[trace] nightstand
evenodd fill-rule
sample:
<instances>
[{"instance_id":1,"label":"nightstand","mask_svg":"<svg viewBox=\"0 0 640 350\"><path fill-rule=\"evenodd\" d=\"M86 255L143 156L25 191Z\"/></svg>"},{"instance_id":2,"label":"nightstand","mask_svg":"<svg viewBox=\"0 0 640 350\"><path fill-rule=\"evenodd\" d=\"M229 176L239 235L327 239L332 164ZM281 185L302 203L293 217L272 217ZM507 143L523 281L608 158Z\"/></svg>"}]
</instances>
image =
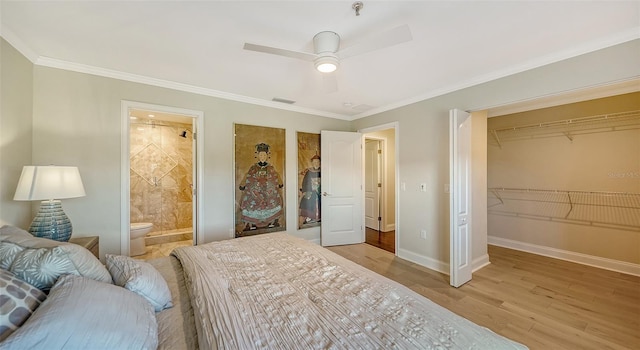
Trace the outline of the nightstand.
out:
<instances>
[{"instance_id":1,"label":"nightstand","mask_svg":"<svg viewBox=\"0 0 640 350\"><path fill-rule=\"evenodd\" d=\"M84 237L70 238L69 243L76 244L82 246L90 251L99 259L99 236L90 236Z\"/></svg>"}]
</instances>

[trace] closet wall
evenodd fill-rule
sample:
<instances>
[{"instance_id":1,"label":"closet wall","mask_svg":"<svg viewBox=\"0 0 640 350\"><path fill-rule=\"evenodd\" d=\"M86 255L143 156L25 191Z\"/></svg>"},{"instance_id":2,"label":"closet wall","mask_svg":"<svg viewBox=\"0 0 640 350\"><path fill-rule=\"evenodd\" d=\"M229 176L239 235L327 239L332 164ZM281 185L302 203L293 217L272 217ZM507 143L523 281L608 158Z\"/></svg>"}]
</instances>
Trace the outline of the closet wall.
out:
<instances>
[{"instance_id":1,"label":"closet wall","mask_svg":"<svg viewBox=\"0 0 640 350\"><path fill-rule=\"evenodd\" d=\"M488 119L488 229L489 243L633 273L638 270L640 262L640 92L627 94L497 117Z\"/></svg>"}]
</instances>

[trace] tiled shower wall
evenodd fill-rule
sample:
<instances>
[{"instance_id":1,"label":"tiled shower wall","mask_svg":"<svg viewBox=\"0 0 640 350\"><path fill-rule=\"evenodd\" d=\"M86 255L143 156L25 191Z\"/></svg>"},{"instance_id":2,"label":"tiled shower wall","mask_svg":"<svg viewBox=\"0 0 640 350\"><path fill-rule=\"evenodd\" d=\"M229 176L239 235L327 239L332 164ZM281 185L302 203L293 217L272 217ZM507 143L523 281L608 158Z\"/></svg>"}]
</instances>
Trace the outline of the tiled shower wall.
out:
<instances>
[{"instance_id":1,"label":"tiled shower wall","mask_svg":"<svg viewBox=\"0 0 640 350\"><path fill-rule=\"evenodd\" d=\"M140 119L130 121L130 214L131 222L150 222L154 224L150 235L159 234L168 231L187 229L191 230L192 224L192 181L193 177L192 136L192 128L191 124ZM186 130L186 138L181 136Z\"/></svg>"}]
</instances>

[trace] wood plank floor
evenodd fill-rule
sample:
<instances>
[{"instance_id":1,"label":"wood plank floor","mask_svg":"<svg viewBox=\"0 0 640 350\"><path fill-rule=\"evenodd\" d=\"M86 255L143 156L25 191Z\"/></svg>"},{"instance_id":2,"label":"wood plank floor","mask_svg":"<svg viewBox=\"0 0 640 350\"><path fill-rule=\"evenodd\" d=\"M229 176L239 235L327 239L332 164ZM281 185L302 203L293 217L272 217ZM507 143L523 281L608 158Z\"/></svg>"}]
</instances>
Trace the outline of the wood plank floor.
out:
<instances>
[{"instance_id":1,"label":"wood plank floor","mask_svg":"<svg viewBox=\"0 0 640 350\"><path fill-rule=\"evenodd\" d=\"M365 243L366 243L393 253L395 253L395 231L383 232L379 232L376 230L366 227L365 234Z\"/></svg>"},{"instance_id":2,"label":"wood plank floor","mask_svg":"<svg viewBox=\"0 0 640 350\"><path fill-rule=\"evenodd\" d=\"M499 334L527 345L531 349L640 349L640 277L623 274L495 246L489 246L490 265L474 273L472 281L457 289L449 286L448 276L396 257L391 253L368 244L331 247L329 249L355 262L406 286L448 309Z\"/></svg>"}]
</instances>

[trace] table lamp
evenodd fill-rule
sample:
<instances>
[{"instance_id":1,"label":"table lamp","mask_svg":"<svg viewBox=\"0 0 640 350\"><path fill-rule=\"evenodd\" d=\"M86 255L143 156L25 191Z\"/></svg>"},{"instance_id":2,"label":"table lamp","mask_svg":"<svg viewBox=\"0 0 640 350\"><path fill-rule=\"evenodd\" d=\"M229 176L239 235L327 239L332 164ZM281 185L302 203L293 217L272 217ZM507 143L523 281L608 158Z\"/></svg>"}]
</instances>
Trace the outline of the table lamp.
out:
<instances>
[{"instance_id":1,"label":"table lamp","mask_svg":"<svg viewBox=\"0 0 640 350\"><path fill-rule=\"evenodd\" d=\"M72 225L68 217L63 211L60 199L81 197L86 195L79 172L78 167L58 166L24 166L17 187L13 200L26 201L42 200L38 213L30 225L29 231L33 236L47 238L64 242L68 241L72 233Z\"/></svg>"}]
</instances>

